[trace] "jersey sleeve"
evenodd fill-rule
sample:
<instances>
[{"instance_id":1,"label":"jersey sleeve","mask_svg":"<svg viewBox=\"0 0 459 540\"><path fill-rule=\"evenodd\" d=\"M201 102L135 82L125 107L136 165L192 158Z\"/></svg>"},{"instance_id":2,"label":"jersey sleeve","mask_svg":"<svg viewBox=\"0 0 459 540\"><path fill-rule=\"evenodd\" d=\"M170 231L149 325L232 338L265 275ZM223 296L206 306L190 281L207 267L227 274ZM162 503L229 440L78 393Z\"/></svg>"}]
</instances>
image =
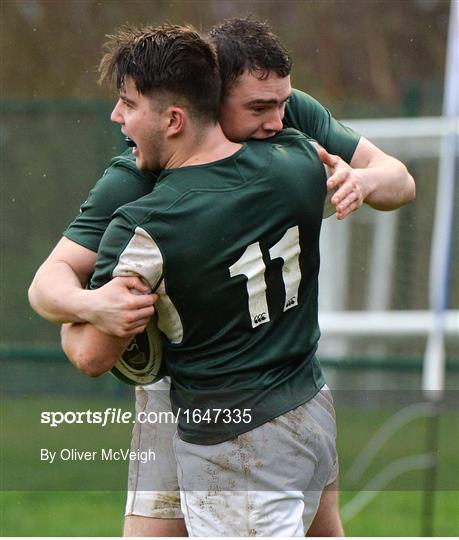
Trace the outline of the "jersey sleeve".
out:
<instances>
[{"instance_id":1,"label":"jersey sleeve","mask_svg":"<svg viewBox=\"0 0 459 540\"><path fill-rule=\"evenodd\" d=\"M320 146L316 141L298 130L293 128L285 128L280 133L275 136L274 141L280 144L285 144L288 142L296 141L304 147L313 152L314 161L318 164L320 164L320 169L323 174L321 178L326 190L326 183L331 174L330 168L321 162L318 154ZM331 202L331 197L333 196L334 192L327 191L324 203L323 215L323 219L326 219L336 213L336 208Z\"/></svg>"},{"instance_id":2,"label":"jersey sleeve","mask_svg":"<svg viewBox=\"0 0 459 540\"><path fill-rule=\"evenodd\" d=\"M118 208L151 192L157 179L157 174L139 171L131 158L127 157L126 153L113 159L109 166L90 192L86 201L82 204L79 214L64 232L64 236L77 243L93 251L97 252L102 237L114 213Z\"/></svg>"},{"instance_id":3,"label":"jersey sleeve","mask_svg":"<svg viewBox=\"0 0 459 540\"><path fill-rule=\"evenodd\" d=\"M163 261L161 252L156 243L146 230L137 225L136 221L120 210L110 223L102 237L97 255L95 270L90 283L90 289L100 288L114 277L139 276L155 291L162 277L163 271Z\"/></svg>"},{"instance_id":4,"label":"jersey sleeve","mask_svg":"<svg viewBox=\"0 0 459 540\"><path fill-rule=\"evenodd\" d=\"M328 109L324 107L316 100L307 94L298 90L294 89L289 101L286 106L284 121L284 127L289 127L297 129L309 137L314 139L330 153L339 156L349 164L360 139L360 135L350 128L342 124L333 117Z\"/></svg>"}]
</instances>

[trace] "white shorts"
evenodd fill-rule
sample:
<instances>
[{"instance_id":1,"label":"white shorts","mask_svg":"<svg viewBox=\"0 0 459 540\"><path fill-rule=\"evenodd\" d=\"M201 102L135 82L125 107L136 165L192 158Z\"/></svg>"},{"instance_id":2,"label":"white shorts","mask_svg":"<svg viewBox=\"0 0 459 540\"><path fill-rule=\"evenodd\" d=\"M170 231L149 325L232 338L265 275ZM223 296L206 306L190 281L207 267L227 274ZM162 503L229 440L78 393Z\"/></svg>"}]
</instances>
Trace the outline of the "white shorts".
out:
<instances>
[{"instance_id":1,"label":"white shorts","mask_svg":"<svg viewBox=\"0 0 459 540\"><path fill-rule=\"evenodd\" d=\"M309 527L317 510L323 489L337 478L338 470L336 443L336 425L331 393L325 386L312 400L234 439L215 445L201 445L186 443L174 435L174 447L185 522L190 536L228 536L232 537L265 536L302 536Z\"/></svg>"},{"instance_id":2,"label":"white shorts","mask_svg":"<svg viewBox=\"0 0 459 540\"><path fill-rule=\"evenodd\" d=\"M160 413L171 413L170 394L170 378L165 378L155 384L144 387L136 387L136 422L133 429L131 446L131 450L138 451L154 450L155 458L144 463L138 460L130 461L129 467L128 490L125 514L156 518L169 519L183 518L180 506L180 494L177 478L176 463L173 451L173 437L176 431L176 424L164 421L139 422L139 412L145 413L150 419L161 418Z\"/></svg>"}]
</instances>

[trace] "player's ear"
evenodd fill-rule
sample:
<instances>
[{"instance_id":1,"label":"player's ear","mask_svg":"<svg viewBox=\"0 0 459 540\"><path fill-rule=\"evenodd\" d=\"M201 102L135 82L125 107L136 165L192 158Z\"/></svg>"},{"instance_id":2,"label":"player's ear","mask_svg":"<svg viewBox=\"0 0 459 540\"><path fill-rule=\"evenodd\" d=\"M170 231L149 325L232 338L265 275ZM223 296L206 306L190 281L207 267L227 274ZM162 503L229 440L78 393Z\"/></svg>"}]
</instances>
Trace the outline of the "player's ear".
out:
<instances>
[{"instance_id":1,"label":"player's ear","mask_svg":"<svg viewBox=\"0 0 459 540\"><path fill-rule=\"evenodd\" d=\"M177 107L169 107L167 110L167 134L170 136L175 136L183 132L185 126L186 118L186 114L183 108Z\"/></svg>"}]
</instances>

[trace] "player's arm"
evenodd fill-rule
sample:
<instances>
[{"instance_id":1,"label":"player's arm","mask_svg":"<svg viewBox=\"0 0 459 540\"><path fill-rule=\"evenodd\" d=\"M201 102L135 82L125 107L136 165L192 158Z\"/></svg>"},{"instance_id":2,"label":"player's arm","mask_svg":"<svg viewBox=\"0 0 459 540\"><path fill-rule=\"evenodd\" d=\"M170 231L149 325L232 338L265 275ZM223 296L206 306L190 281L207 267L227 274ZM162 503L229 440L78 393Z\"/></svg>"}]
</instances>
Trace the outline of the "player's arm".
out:
<instances>
[{"instance_id":1,"label":"player's arm","mask_svg":"<svg viewBox=\"0 0 459 540\"><path fill-rule=\"evenodd\" d=\"M321 152L321 159L332 170L327 185L330 191L337 190L331 200L337 210L337 219L342 219L365 203L379 210L393 210L412 200L415 194L414 180L400 161L386 154L366 139L334 119L330 112L312 97L295 89L285 111L284 123L286 127L294 127L317 141L327 152ZM327 158L327 153L334 156Z\"/></svg>"},{"instance_id":2,"label":"player's arm","mask_svg":"<svg viewBox=\"0 0 459 540\"><path fill-rule=\"evenodd\" d=\"M29 300L35 311L48 320L57 323L89 321L103 332L115 334L121 337L132 336L142 331L153 311L151 295L133 297L130 291L134 289L142 294L150 291L139 279L115 280L96 292L85 290L85 286L94 269L96 254L100 240L115 210L124 204L151 192L155 179L153 174L142 173L136 170L134 162L126 154L114 158L102 177L91 191L78 216L66 231L64 236L37 272L29 290Z\"/></svg>"},{"instance_id":3,"label":"player's arm","mask_svg":"<svg viewBox=\"0 0 459 540\"><path fill-rule=\"evenodd\" d=\"M69 323L63 325L61 331L61 341L62 347L66 355L73 365L89 377L97 377L109 371L114 365L128 346L132 339L131 337L126 338L122 338L102 332L94 326L88 323Z\"/></svg>"},{"instance_id":4,"label":"player's arm","mask_svg":"<svg viewBox=\"0 0 459 540\"><path fill-rule=\"evenodd\" d=\"M93 271L96 258L96 253L63 237L37 271L28 292L29 301L33 309L40 315L51 322L61 323L66 322L81 322L85 320L85 298L89 291L85 291L83 288Z\"/></svg>"},{"instance_id":5,"label":"player's arm","mask_svg":"<svg viewBox=\"0 0 459 540\"><path fill-rule=\"evenodd\" d=\"M50 255L38 270L29 289L29 301L34 310L47 320L57 323L78 322L89 322L103 332L123 337L130 337L143 331L149 319L154 312L153 303L153 296L149 294L149 288L137 277L115 279L97 290L88 290L84 288L94 270L96 258L96 253L64 237L59 242ZM132 294L133 290L141 295Z\"/></svg>"},{"instance_id":6,"label":"player's arm","mask_svg":"<svg viewBox=\"0 0 459 540\"><path fill-rule=\"evenodd\" d=\"M415 198L415 184L414 180L403 163L383 152L370 142L362 137L359 142L349 166L338 156L330 154L324 150L320 150L319 154L323 163L327 165L331 171L327 184L328 191L336 191L331 198L331 203L335 206L337 219L342 219L359 208L365 203L377 210L387 211L397 209Z\"/></svg>"},{"instance_id":7,"label":"player's arm","mask_svg":"<svg viewBox=\"0 0 459 540\"><path fill-rule=\"evenodd\" d=\"M111 283L114 276L124 277L124 279L141 279L150 287L156 284L161 275L161 269L156 270L144 264L139 264L143 254L147 253L151 246L151 238L143 236L129 218L119 213L109 225L101 241L96 261L95 272L91 280L91 288L97 289L91 292L96 293ZM131 338L121 338L104 333L89 323L75 323L64 325L61 335L62 346L64 351L71 362L84 373L93 377L98 376L110 370L130 343ZM157 299L157 295L149 295L154 303ZM139 274L139 270L143 268L144 274ZM128 251L133 246L133 252Z\"/></svg>"},{"instance_id":8,"label":"player's arm","mask_svg":"<svg viewBox=\"0 0 459 540\"><path fill-rule=\"evenodd\" d=\"M375 209L384 211L397 209L415 198L415 182L404 164L397 159L385 153L362 136L351 161L350 166L360 175L362 184L365 185L365 192L364 202Z\"/></svg>"}]
</instances>

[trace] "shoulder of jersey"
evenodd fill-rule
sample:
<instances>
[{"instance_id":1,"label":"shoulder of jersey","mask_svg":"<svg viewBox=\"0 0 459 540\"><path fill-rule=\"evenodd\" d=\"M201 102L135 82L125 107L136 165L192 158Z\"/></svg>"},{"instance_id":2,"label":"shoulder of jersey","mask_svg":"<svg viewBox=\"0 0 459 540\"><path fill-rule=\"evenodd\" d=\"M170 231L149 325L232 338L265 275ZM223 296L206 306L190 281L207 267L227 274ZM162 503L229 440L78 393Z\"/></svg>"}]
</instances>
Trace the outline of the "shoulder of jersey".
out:
<instances>
[{"instance_id":1,"label":"shoulder of jersey","mask_svg":"<svg viewBox=\"0 0 459 540\"><path fill-rule=\"evenodd\" d=\"M293 88L292 92L286 105L286 114L288 114L292 109L296 109L297 106L302 108L315 105L317 102L313 97L306 93L300 90Z\"/></svg>"},{"instance_id":2,"label":"shoulder of jersey","mask_svg":"<svg viewBox=\"0 0 459 540\"><path fill-rule=\"evenodd\" d=\"M268 140L274 144L284 144L286 145L291 144L295 144L303 146L307 148L316 148L317 143L312 139L306 135L302 132L294 128L288 127L290 128L285 128L271 139Z\"/></svg>"},{"instance_id":3,"label":"shoulder of jersey","mask_svg":"<svg viewBox=\"0 0 459 540\"><path fill-rule=\"evenodd\" d=\"M135 158L132 153L131 149L128 149L121 154L112 158L109 164L109 168L114 167L112 168L121 167L127 169L138 177L142 179L152 181L156 181L158 174L148 171L142 171L137 168Z\"/></svg>"}]
</instances>

